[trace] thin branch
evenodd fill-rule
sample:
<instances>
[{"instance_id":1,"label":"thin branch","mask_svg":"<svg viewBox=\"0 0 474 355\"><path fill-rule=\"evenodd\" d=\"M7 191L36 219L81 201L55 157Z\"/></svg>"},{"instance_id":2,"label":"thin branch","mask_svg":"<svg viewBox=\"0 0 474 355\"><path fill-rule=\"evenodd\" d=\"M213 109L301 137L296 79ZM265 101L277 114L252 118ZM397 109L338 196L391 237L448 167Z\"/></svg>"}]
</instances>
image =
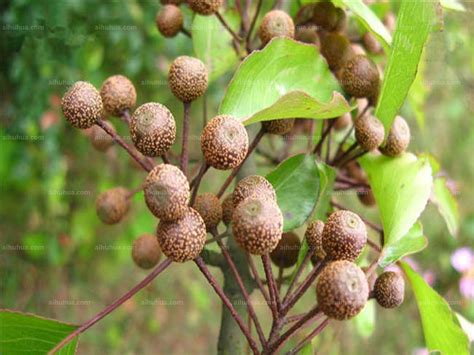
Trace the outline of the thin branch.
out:
<instances>
[{"instance_id":1,"label":"thin branch","mask_svg":"<svg viewBox=\"0 0 474 355\"><path fill-rule=\"evenodd\" d=\"M180 166L185 176L188 176L189 148L188 144L189 136L190 114L191 102L186 102L182 105L184 105L183 131L182 138L182 149Z\"/></svg>"},{"instance_id":2,"label":"thin branch","mask_svg":"<svg viewBox=\"0 0 474 355\"><path fill-rule=\"evenodd\" d=\"M201 181L201 180L204 175L208 170L210 166L205 162L203 162L199 171L197 175L192 181L190 185L191 188L193 189L191 198L190 203L190 207L194 204L199 188Z\"/></svg>"},{"instance_id":3,"label":"thin branch","mask_svg":"<svg viewBox=\"0 0 474 355\"><path fill-rule=\"evenodd\" d=\"M260 11L262 6L262 0L258 0L257 7L254 15L251 22L250 27L247 33L246 40L246 47L249 54L251 51L250 45L252 32L254 28Z\"/></svg>"},{"instance_id":4,"label":"thin branch","mask_svg":"<svg viewBox=\"0 0 474 355\"><path fill-rule=\"evenodd\" d=\"M271 300L273 304L272 310L274 319L277 319L280 308L280 301L278 293L273 275L271 265L270 259L267 253L261 257L268 285L269 292Z\"/></svg>"},{"instance_id":5,"label":"thin branch","mask_svg":"<svg viewBox=\"0 0 474 355\"><path fill-rule=\"evenodd\" d=\"M181 32L185 35L190 38L192 38L192 35L190 31L183 27L181 28Z\"/></svg>"},{"instance_id":6,"label":"thin branch","mask_svg":"<svg viewBox=\"0 0 474 355\"><path fill-rule=\"evenodd\" d=\"M271 308L272 306L270 298L261 280L251 255L247 253L246 254L246 255L251 272L255 282L256 282L267 304Z\"/></svg>"},{"instance_id":7,"label":"thin branch","mask_svg":"<svg viewBox=\"0 0 474 355\"><path fill-rule=\"evenodd\" d=\"M296 285L299 278L311 258L311 257L314 252L315 251L308 250L308 251L305 256L296 273L288 288L285 296L282 302L284 304L286 303L295 285Z\"/></svg>"},{"instance_id":8,"label":"thin branch","mask_svg":"<svg viewBox=\"0 0 474 355\"><path fill-rule=\"evenodd\" d=\"M342 153L336 154L336 155L331 163L331 165L336 165L341 161L345 159L352 151L358 147L358 142L356 141L344 152L341 154Z\"/></svg>"},{"instance_id":9,"label":"thin branch","mask_svg":"<svg viewBox=\"0 0 474 355\"><path fill-rule=\"evenodd\" d=\"M162 272L172 263L171 259L167 259L161 263L146 277L139 283L118 299L98 313L92 318L90 320L83 324L54 347L48 354L53 354L57 352L74 339L74 338L88 329L105 317L149 284Z\"/></svg>"},{"instance_id":10,"label":"thin branch","mask_svg":"<svg viewBox=\"0 0 474 355\"><path fill-rule=\"evenodd\" d=\"M323 331L325 327L329 324L330 320L329 318L326 318L306 337L293 349L287 354L291 355L296 354L309 342L316 336Z\"/></svg>"},{"instance_id":11,"label":"thin branch","mask_svg":"<svg viewBox=\"0 0 474 355\"><path fill-rule=\"evenodd\" d=\"M193 260L196 264L207 280L220 298L231 314L237 323L242 332L246 338L254 354L257 355L259 354L258 348L256 343L249 332L248 328L246 327L244 322L224 292L210 272L207 267L202 258L199 256Z\"/></svg>"},{"instance_id":12,"label":"thin branch","mask_svg":"<svg viewBox=\"0 0 474 355\"><path fill-rule=\"evenodd\" d=\"M323 144L325 140L332 128L336 121L336 119L332 119L328 124L327 127L321 136L321 137L318 143L313 150L313 154L319 154L320 151Z\"/></svg>"},{"instance_id":13,"label":"thin branch","mask_svg":"<svg viewBox=\"0 0 474 355\"><path fill-rule=\"evenodd\" d=\"M336 159L339 159L340 154L343 152L343 147L347 140L350 136L354 129L354 125L351 126L351 127L346 133L343 138L340 142L337 149L335 154L335 158L333 160L333 164Z\"/></svg>"},{"instance_id":14,"label":"thin branch","mask_svg":"<svg viewBox=\"0 0 474 355\"><path fill-rule=\"evenodd\" d=\"M241 42L242 40L242 38L236 33L235 33L226 21L224 17L218 12L216 10L215 14L221 23L225 28L237 42Z\"/></svg>"}]
</instances>

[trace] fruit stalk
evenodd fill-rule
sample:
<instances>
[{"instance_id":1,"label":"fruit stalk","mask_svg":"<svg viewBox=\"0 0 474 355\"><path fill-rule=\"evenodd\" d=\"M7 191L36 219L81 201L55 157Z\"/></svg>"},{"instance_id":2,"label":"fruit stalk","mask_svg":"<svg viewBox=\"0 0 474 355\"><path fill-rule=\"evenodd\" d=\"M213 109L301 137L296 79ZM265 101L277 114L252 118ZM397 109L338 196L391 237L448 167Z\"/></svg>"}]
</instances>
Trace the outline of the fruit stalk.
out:
<instances>
[{"instance_id":1,"label":"fruit stalk","mask_svg":"<svg viewBox=\"0 0 474 355\"><path fill-rule=\"evenodd\" d=\"M185 176L188 176L189 149L188 143L189 137L190 114L191 102L183 102L184 110L183 124L182 147L182 151L181 156L180 167L183 172Z\"/></svg>"}]
</instances>

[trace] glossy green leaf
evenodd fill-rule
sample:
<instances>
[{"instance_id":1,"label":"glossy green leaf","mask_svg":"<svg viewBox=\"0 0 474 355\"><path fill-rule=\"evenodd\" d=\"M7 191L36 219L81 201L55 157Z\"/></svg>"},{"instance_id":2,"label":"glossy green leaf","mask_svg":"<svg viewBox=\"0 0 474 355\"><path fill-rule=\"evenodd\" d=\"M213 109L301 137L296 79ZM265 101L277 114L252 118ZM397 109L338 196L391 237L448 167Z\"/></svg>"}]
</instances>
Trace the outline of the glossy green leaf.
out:
<instances>
[{"instance_id":1,"label":"glossy green leaf","mask_svg":"<svg viewBox=\"0 0 474 355\"><path fill-rule=\"evenodd\" d=\"M417 222L410 229L406 235L405 235L399 240L397 242L386 247L383 252L379 261L379 265L384 268L393 263L399 260L403 257L407 255L416 253L426 248L428 244L428 240L423 234L423 228L421 223Z\"/></svg>"},{"instance_id":2,"label":"glossy green leaf","mask_svg":"<svg viewBox=\"0 0 474 355\"><path fill-rule=\"evenodd\" d=\"M308 218L312 212L316 204L319 195L320 185L320 179L318 167L313 156L304 154L300 154L292 157L284 161L280 164L271 172L267 176L268 181L273 185L277 195L277 201L284 217L284 231L290 231L302 225Z\"/></svg>"},{"instance_id":3,"label":"glossy green leaf","mask_svg":"<svg viewBox=\"0 0 474 355\"><path fill-rule=\"evenodd\" d=\"M371 336L375 330L376 312L375 302L367 302L365 306L362 310L353 320L355 324L356 329L359 335L364 338L367 338Z\"/></svg>"},{"instance_id":4,"label":"glossy green leaf","mask_svg":"<svg viewBox=\"0 0 474 355\"><path fill-rule=\"evenodd\" d=\"M193 45L196 56L204 62L209 72L209 80L213 81L230 69L236 67L240 61L232 45L232 36L224 28L216 16L207 16L195 15L192 26L192 37ZM238 28L239 24L239 17L237 13L233 11L227 11L224 16L226 20L234 30Z\"/></svg>"},{"instance_id":5,"label":"glossy green leaf","mask_svg":"<svg viewBox=\"0 0 474 355\"><path fill-rule=\"evenodd\" d=\"M329 69L326 62L320 54L317 47L283 38L276 38L266 45L263 50L252 53L241 63L228 88L219 110L221 114L229 114L243 121L256 122L252 117L257 114L260 120L271 119L271 115L276 115L280 118L297 118L301 117L316 118L337 117L343 111L347 112L351 109L341 96L336 96L333 101L334 91L341 91L340 86ZM310 116L314 114L321 116L319 117ZM273 108L272 105L277 105L277 109Z\"/></svg>"},{"instance_id":6,"label":"glossy green leaf","mask_svg":"<svg viewBox=\"0 0 474 355\"><path fill-rule=\"evenodd\" d=\"M3 354L45 354L52 349L62 340L75 330L77 326L29 314L6 310L0 311L0 352ZM65 355L74 354L77 346L77 337L67 345L60 351L56 354Z\"/></svg>"},{"instance_id":7,"label":"glossy green leaf","mask_svg":"<svg viewBox=\"0 0 474 355\"><path fill-rule=\"evenodd\" d=\"M384 250L396 244L411 228L425 208L431 192L432 182L431 165L426 157L418 158L410 153L406 153L395 158L372 154L365 156L359 160L365 172L366 172L378 206L381 219L383 225L385 242Z\"/></svg>"},{"instance_id":8,"label":"glossy green leaf","mask_svg":"<svg viewBox=\"0 0 474 355\"><path fill-rule=\"evenodd\" d=\"M445 177L437 177L434 181L432 201L437 207L439 212L445 221L449 231L452 236L457 236L459 230L460 218L458 206L457 202L455 198L447 186L447 181Z\"/></svg>"},{"instance_id":9,"label":"glossy green leaf","mask_svg":"<svg viewBox=\"0 0 474 355\"><path fill-rule=\"evenodd\" d=\"M415 78L423 48L431 30L435 15L436 1L402 1L398 15L395 33L387 65L384 74L384 78L377 107L376 108L375 114L383 123L387 134L395 117L398 113L406 97Z\"/></svg>"},{"instance_id":10,"label":"glossy green leaf","mask_svg":"<svg viewBox=\"0 0 474 355\"><path fill-rule=\"evenodd\" d=\"M408 279L416 298L421 318L426 346L430 352L439 352L444 355L465 355L469 354L469 342L467 336L461 328L455 314L451 309L448 303L435 291L429 286L423 278L419 275L406 263L402 262L401 265Z\"/></svg>"}]
</instances>

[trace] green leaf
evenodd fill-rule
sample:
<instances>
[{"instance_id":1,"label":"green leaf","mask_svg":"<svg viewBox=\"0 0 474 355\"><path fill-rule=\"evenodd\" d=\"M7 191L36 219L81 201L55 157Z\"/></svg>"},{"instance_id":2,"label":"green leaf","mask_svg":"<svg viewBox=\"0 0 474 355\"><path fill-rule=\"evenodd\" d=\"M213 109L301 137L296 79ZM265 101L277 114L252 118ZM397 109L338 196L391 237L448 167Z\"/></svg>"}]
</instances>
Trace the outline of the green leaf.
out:
<instances>
[{"instance_id":1,"label":"green leaf","mask_svg":"<svg viewBox=\"0 0 474 355\"><path fill-rule=\"evenodd\" d=\"M390 48L392 42L392 38L388 30L373 11L361 0L338 0L335 4L343 8L349 8L366 29L376 36L378 40L382 43L387 52Z\"/></svg>"},{"instance_id":2,"label":"green leaf","mask_svg":"<svg viewBox=\"0 0 474 355\"><path fill-rule=\"evenodd\" d=\"M450 233L453 237L457 236L459 229L460 219L458 206L457 202L455 198L447 186L447 179L444 177L437 177L434 181L432 201L437 207L439 212L444 219Z\"/></svg>"},{"instance_id":3,"label":"green leaf","mask_svg":"<svg viewBox=\"0 0 474 355\"><path fill-rule=\"evenodd\" d=\"M370 337L375 329L376 313L375 302L367 302L365 306L362 310L353 320L358 333L361 337L366 338Z\"/></svg>"},{"instance_id":4,"label":"green leaf","mask_svg":"<svg viewBox=\"0 0 474 355\"><path fill-rule=\"evenodd\" d=\"M298 354L303 355L313 355L314 353L313 348L313 344L311 340L304 345L298 353Z\"/></svg>"},{"instance_id":5,"label":"green leaf","mask_svg":"<svg viewBox=\"0 0 474 355\"><path fill-rule=\"evenodd\" d=\"M209 72L209 80L213 81L222 75L230 69L237 66L239 59L232 45L233 38L224 28L216 16L207 16L195 15L192 26L192 37L193 45L196 56L204 62ZM229 25L235 30L239 27L239 15L234 11L227 11L224 16Z\"/></svg>"},{"instance_id":6,"label":"green leaf","mask_svg":"<svg viewBox=\"0 0 474 355\"><path fill-rule=\"evenodd\" d=\"M397 261L403 257L407 255L416 253L424 249L428 244L428 240L423 234L423 228L421 223L417 221L412 227L407 234L402 237L398 242L388 246L385 248L378 263L383 268Z\"/></svg>"},{"instance_id":7,"label":"green leaf","mask_svg":"<svg viewBox=\"0 0 474 355\"><path fill-rule=\"evenodd\" d=\"M276 38L266 45L263 50L254 52L243 61L234 76L227 90L219 110L221 114L229 114L243 121L249 120L258 113L262 119L269 119L268 115L275 114L275 110L270 106L277 104L279 108L278 118L295 118L304 117L315 118L309 114L324 112L323 117L337 117L344 109L349 112L350 107L342 102L342 97L336 97L336 102L331 102L334 91L341 91L340 86L329 69L326 62L315 46L301 43L286 38ZM271 111L259 112L268 108ZM320 106L326 106L322 103L328 103L327 108ZM292 96L286 96L292 92Z\"/></svg>"},{"instance_id":8,"label":"green leaf","mask_svg":"<svg viewBox=\"0 0 474 355\"><path fill-rule=\"evenodd\" d=\"M412 153L406 153L395 158L372 154L361 157L360 162L367 175L378 206L381 219L383 225L385 242L384 250L396 244L410 229L418 219L421 213L425 208L430 195L432 184L431 165L426 157L417 158Z\"/></svg>"},{"instance_id":9,"label":"green leaf","mask_svg":"<svg viewBox=\"0 0 474 355\"><path fill-rule=\"evenodd\" d=\"M430 352L437 351L444 355L465 355L469 354L469 342L467 337L461 328L455 315L445 300L425 282L423 278L419 275L406 263L402 262L401 265L410 283L416 298L421 318L426 345Z\"/></svg>"},{"instance_id":10,"label":"green leaf","mask_svg":"<svg viewBox=\"0 0 474 355\"><path fill-rule=\"evenodd\" d=\"M304 118L321 119L338 117L353 109L339 92L334 92L330 101L326 103L321 102L301 91L293 91L281 97L271 106L256 113L250 118L244 121L245 126L256 122L287 118Z\"/></svg>"},{"instance_id":11,"label":"green leaf","mask_svg":"<svg viewBox=\"0 0 474 355\"><path fill-rule=\"evenodd\" d=\"M291 157L280 164L271 172L267 176L268 181L272 184L276 191L278 204L284 216L284 231L290 231L300 226L308 219L314 208L319 195L320 181L319 170L314 158L311 155L302 154Z\"/></svg>"},{"instance_id":12,"label":"green leaf","mask_svg":"<svg viewBox=\"0 0 474 355\"><path fill-rule=\"evenodd\" d=\"M466 10L463 4L458 1L460 0L440 0L440 4L443 8L451 10L460 11L464 12Z\"/></svg>"},{"instance_id":13,"label":"green leaf","mask_svg":"<svg viewBox=\"0 0 474 355\"><path fill-rule=\"evenodd\" d=\"M386 134L388 134L390 128L393 120L399 111L404 101L415 78L423 48L431 30L435 14L436 1L403 1L400 7L392 46L385 71L384 78L377 107L376 108L375 115L381 120L384 125Z\"/></svg>"},{"instance_id":14,"label":"green leaf","mask_svg":"<svg viewBox=\"0 0 474 355\"><path fill-rule=\"evenodd\" d=\"M58 321L37 316L8 310L0 310L0 349L2 354L45 354L76 329L76 325L67 324ZM78 339L77 337L56 354L74 354L77 346Z\"/></svg>"},{"instance_id":15,"label":"green leaf","mask_svg":"<svg viewBox=\"0 0 474 355\"><path fill-rule=\"evenodd\" d=\"M428 88L425 84L424 77L426 76L424 75L426 64L423 59L425 54L422 54L422 58L420 61L417 73L408 94L408 101L412 109L417 122L420 128L424 130L425 124L425 108L424 106L429 92Z\"/></svg>"}]
</instances>

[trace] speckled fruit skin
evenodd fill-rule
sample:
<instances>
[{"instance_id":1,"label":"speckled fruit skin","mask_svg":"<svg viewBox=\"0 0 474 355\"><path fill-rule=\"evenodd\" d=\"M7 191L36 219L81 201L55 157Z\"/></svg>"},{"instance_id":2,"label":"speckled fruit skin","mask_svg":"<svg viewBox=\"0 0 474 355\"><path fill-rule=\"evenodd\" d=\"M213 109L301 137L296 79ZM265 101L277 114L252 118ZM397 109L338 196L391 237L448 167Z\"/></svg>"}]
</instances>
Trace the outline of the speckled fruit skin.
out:
<instances>
[{"instance_id":1,"label":"speckled fruit skin","mask_svg":"<svg viewBox=\"0 0 474 355\"><path fill-rule=\"evenodd\" d=\"M294 38L295 30L295 26L292 19L286 12L279 10L272 10L265 15L260 25L259 31L259 35L260 39L263 44L267 44L271 39L277 37L281 37Z\"/></svg>"},{"instance_id":2,"label":"speckled fruit skin","mask_svg":"<svg viewBox=\"0 0 474 355\"><path fill-rule=\"evenodd\" d=\"M306 240L310 249L314 251L314 255L321 260L325 258L326 254L322 246L322 237L324 226L324 222L319 220L315 221L309 222L306 230L305 235Z\"/></svg>"},{"instance_id":3,"label":"speckled fruit skin","mask_svg":"<svg viewBox=\"0 0 474 355\"><path fill-rule=\"evenodd\" d=\"M133 242L132 247L132 258L137 266L143 269L149 269L155 266L159 261L161 257L161 250L156 236L149 234L144 234L139 237Z\"/></svg>"},{"instance_id":4,"label":"speckled fruit skin","mask_svg":"<svg viewBox=\"0 0 474 355\"><path fill-rule=\"evenodd\" d=\"M185 56L180 56L173 61L168 74L168 82L171 90L177 98L184 102L191 102L204 94L208 86L208 72L203 62L196 58Z\"/></svg>"},{"instance_id":5,"label":"speckled fruit skin","mask_svg":"<svg viewBox=\"0 0 474 355\"><path fill-rule=\"evenodd\" d=\"M183 24L183 16L180 8L175 5L170 4L168 5L164 5L161 9L157 14L156 19L156 24L159 31L164 37L170 38L175 36L181 31Z\"/></svg>"},{"instance_id":6,"label":"speckled fruit skin","mask_svg":"<svg viewBox=\"0 0 474 355\"><path fill-rule=\"evenodd\" d=\"M179 168L169 164L160 164L155 167L148 175L145 181L144 188L144 195L147 206L154 215L162 220L171 221L182 218L187 211L188 207L188 203L190 196L190 190L188 181L186 177Z\"/></svg>"},{"instance_id":7,"label":"speckled fruit skin","mask_svg":"<svg viewBox=\"0 0 474 355\"><path fill-rule=\"evenodd\" d=\"M234 209L233 202L233 198L232 194L230 194L223 200L222 205L222 213L223 211L222 219L225 225L229 226L232 220L232 217Z\"/></svg>"},{"instance_id":8,"label":"speckled fruit skin","mask_svg":"<svg viewBox=\"0 0 474 355\"><path fill-rule=\"evenodd\" d=\"M371 115L364 115L356 120L354 125L355 127L355 136L357 141L362 149L366 151L371 151L376 149L382 144L384 137L384 127L382 123L375 117Z\"/></svg>"},{"instance_id":9,"label":"speckled fruit skin","mask_svg":"<svg viewBox=\"0 0 474 355\"><path fill-rule=\"evenodd\" d=\"M90 128L90 133L89 137L92 145L97 151L104 152L108 150L114 143L113 138L100 127L95 125ZM108 126L111 130L115 132L115 129L111 122L105 121L104 120L104 124Z\"/></svg>"},{"instance_id":10,"label":"speckled fruit skin","mask_svg":"<svg viewBox=\"0 0 474 355\"><path fill-rule=\"evenodd\" d=\"M201 135L201 149L205 159L208 164L216 169L223 170L232 169L240 165L247 153L249 145L249 141L247 132L243 124L231 116L227 115L221 115L215 117L207 123Z\"/></svg>"},{"instance_id":11,"label":"speckled fruit skin","mask_svg":"<svg viewBox=\"0 0 474 355\"><path fill-rule=\"evenodd\" d=\"M171 112L165 106L158 103L147 103L140 106L132 115L130 125L130 131L132 140L136 148L143 154L150 157L160 156L169 150L175 141L176 135L176 127L174 118Z\"/></svg>"},{"instance_id":12,"label":"speckled fruit skin","mask_svg":"<svg viewBox=\"0 0 474 355\"><path fill-rule=\"evenodd\" d=\"M197 196L195 201L193 207L201 216L206 226L206 230L211 230L217 227L222 218L222 207L220 202L218 198L215 194L211 193L204 193Z\"/></svg>"},{"instance_id":13,"label":"speckled fruit skin","mask_svg":"<svg viewBox=\"0 0 474 355\"><path fill-rule=\"evenodd\" d=\"M223 4L223 0L187 0L188 4L193 11L201 15L211 15L217 11L222 5Z\"/></svg>"},{"instance_id":14,"label":"speckled fruit skin","mask_svg":"<svg viewBox=\"0 0 474 355\"><path fill-rule=\"evenodd\" d=\"M261 199L254 197L249 197L238 205L234 211L232 219L232 227L233 235L238 244L245 250L251 254L256 255L264 255L273 251L276 247L281 238L283 230L283 216L278 206L275 201L268 199Z\"/></svg>"},{"instance_id":15,"label":"speckled fruit skin","mask_svg":"<svg viewBox=\"0 0 474 355\"><path fill-rule=\"evenodd\" d=\"M346 93L352 96L359 98L365 97L370 98L374 98L378 96L380 85L380 78L378 70L375 64L370 59L363 55L356 55L346 63L342 71L341 79L341 83Z\"/></svg>"},{"instance_id":16,"label":"speckled fruit skin","mask_svg":"<svg viewBox=\"0 0 474 355\"><path fill-rule=\"evenodd\" d=\"M276 201L276 193L273 187L269 181L263 177L258 175L251 175L244 178L238 182L233 193L233 202L234 208L238 206L242 201L249 197L267 198L271 200Z\"/></svg>"},{"instance_id":17,"label":"speckled fruit skin","mask_svg":"<svg viewBox=\"0 0 474 355\"><path fill-rule=\"evenodd\" d=\"M326 256L330 260L343 260L354 261L359 256L366 244L367 240L367 231L364 223L357 214L345 210L341 210L332 213L326 221L323 231L322 243Z\"/></svg>"},{"instance_id":18,"label":"speckled fruit skin","mask_svg":"<svg viewBox=\"0 0 474 355\"><path fill-rule=\"evenodd\" d=\"M298 236L292 232L283 233L281 238L275 249L270 253L270 258L273 263L277 266L283 268L287 268L291 267L297 263L299 251L301 247L301 243Z\"/></svg>"},{"instance_id":19,"label":"speckled fruit skin","mask_svg":"<svg viewBox=\"0 0 474 355\"><path fill-rule=\"evenodd\" d=\"M137 97L135 88L132 82L126 77L122 75L115 75L106 79L102 85L100 92L105 111L114 116L120 116L126 110L130 109L135 106Z\"/></svg>"},{"instance_id":20,"label":"speckled fruit skin","mask_svg":"<svg viewBox=\"0 0 474 355\"><path fill-rule=\"evenodd\" d=\"M206 230L204 222L198 212L189 207L184 213L183 217L173 222L160 221L157 230L157 238L162 251L166 256L175 262L184 262L195 259L201 252L204 247L206 239Z\"/></svg>"},{"instance_id":21,"label":"speckled fruit skin","mask_svg":"<svg viewBox=\"0 0 474 355\"><path fill-rule=\"evenodd\" d=\"M122 187L116 187L101 193L98 197L96 201L96 211L99 218L103 223L111 225L120 222L125 215L128 211L130 207L130 201L128 197L128 190Z\"/></svg>"},{"instance_id":22,"label":"speckled fruit skin","mask_svg":"<svg viewBox=\"0 0 474 355\"><path fill-rule=\"evenodd\" d=\"M406 121L401 116L397 116L392 124L385 143L381 150L384 155L393 156L397 156L403 153L407 148L410 142L411 136L409 127Z\"/></svg>"},{"instance_id":23,"label":"speckled fruit skin","mask_svg":"<svg viewBox=\"0 0 474 355\"><path fill-rule=\"evenodd\" d=\"M321 36L321 53L325 58L331 70L336 71L342 68L348 62L354 57L354 53L351 44L348 39L344 36L338 33L328 33Z\"/></svg>"},{"instance_id":24,"label":"speckled fruit skin","mask_svg":"<svg viewBox=\"0 0 474 355\"><path fill-rule=\"evenodd\" d=\"M378 304L385 308L395 308L399 306L403 303L404 297L404 289L405 287L403 278L399 273L388 271L383 273L376 279L373 290L375 299L377 300Z\"/></svg>"},{"instance_id":25,"label":"speckled fruit skin","mask_svg":"<svg viewBox=\"0 0 474 355\"><path fill-rule=\"evenodd\" d=\"M84 129L92 127L96 122L97 120L101 118L103 110L103 103L99 92L90 82L78 81L72 85L72 86L63 96L61 104L63 113L70 124L77 128Z\"/></svg>"},{"instance_id":26,"label":"speckled fruit skin","mask_svg":"<svg viewBox=\"0 0 474 355\"><path fill-rule=\"evenodd\" d=\"M331 263L323 269L319 277L316 288L318 305L326 316L338 320L346 320L352 318L360 312L367 302L369 293L368 284L365 274L356 264L343 260L339 260Z\"/></svg>"},{"instance_id":27,"label":"speckled fruit skin","mask_svg":"<svg viewBox=\"0 0 474 355\"><path fill-rule=\"evenodd\" d=\"M280 119L282 120L277 120L263 121L262 124L263 127L267 133L278 135L284 135L290 132L292 129L294 125L295 121L295 119Z\"/></svg>"}]
</instances>

